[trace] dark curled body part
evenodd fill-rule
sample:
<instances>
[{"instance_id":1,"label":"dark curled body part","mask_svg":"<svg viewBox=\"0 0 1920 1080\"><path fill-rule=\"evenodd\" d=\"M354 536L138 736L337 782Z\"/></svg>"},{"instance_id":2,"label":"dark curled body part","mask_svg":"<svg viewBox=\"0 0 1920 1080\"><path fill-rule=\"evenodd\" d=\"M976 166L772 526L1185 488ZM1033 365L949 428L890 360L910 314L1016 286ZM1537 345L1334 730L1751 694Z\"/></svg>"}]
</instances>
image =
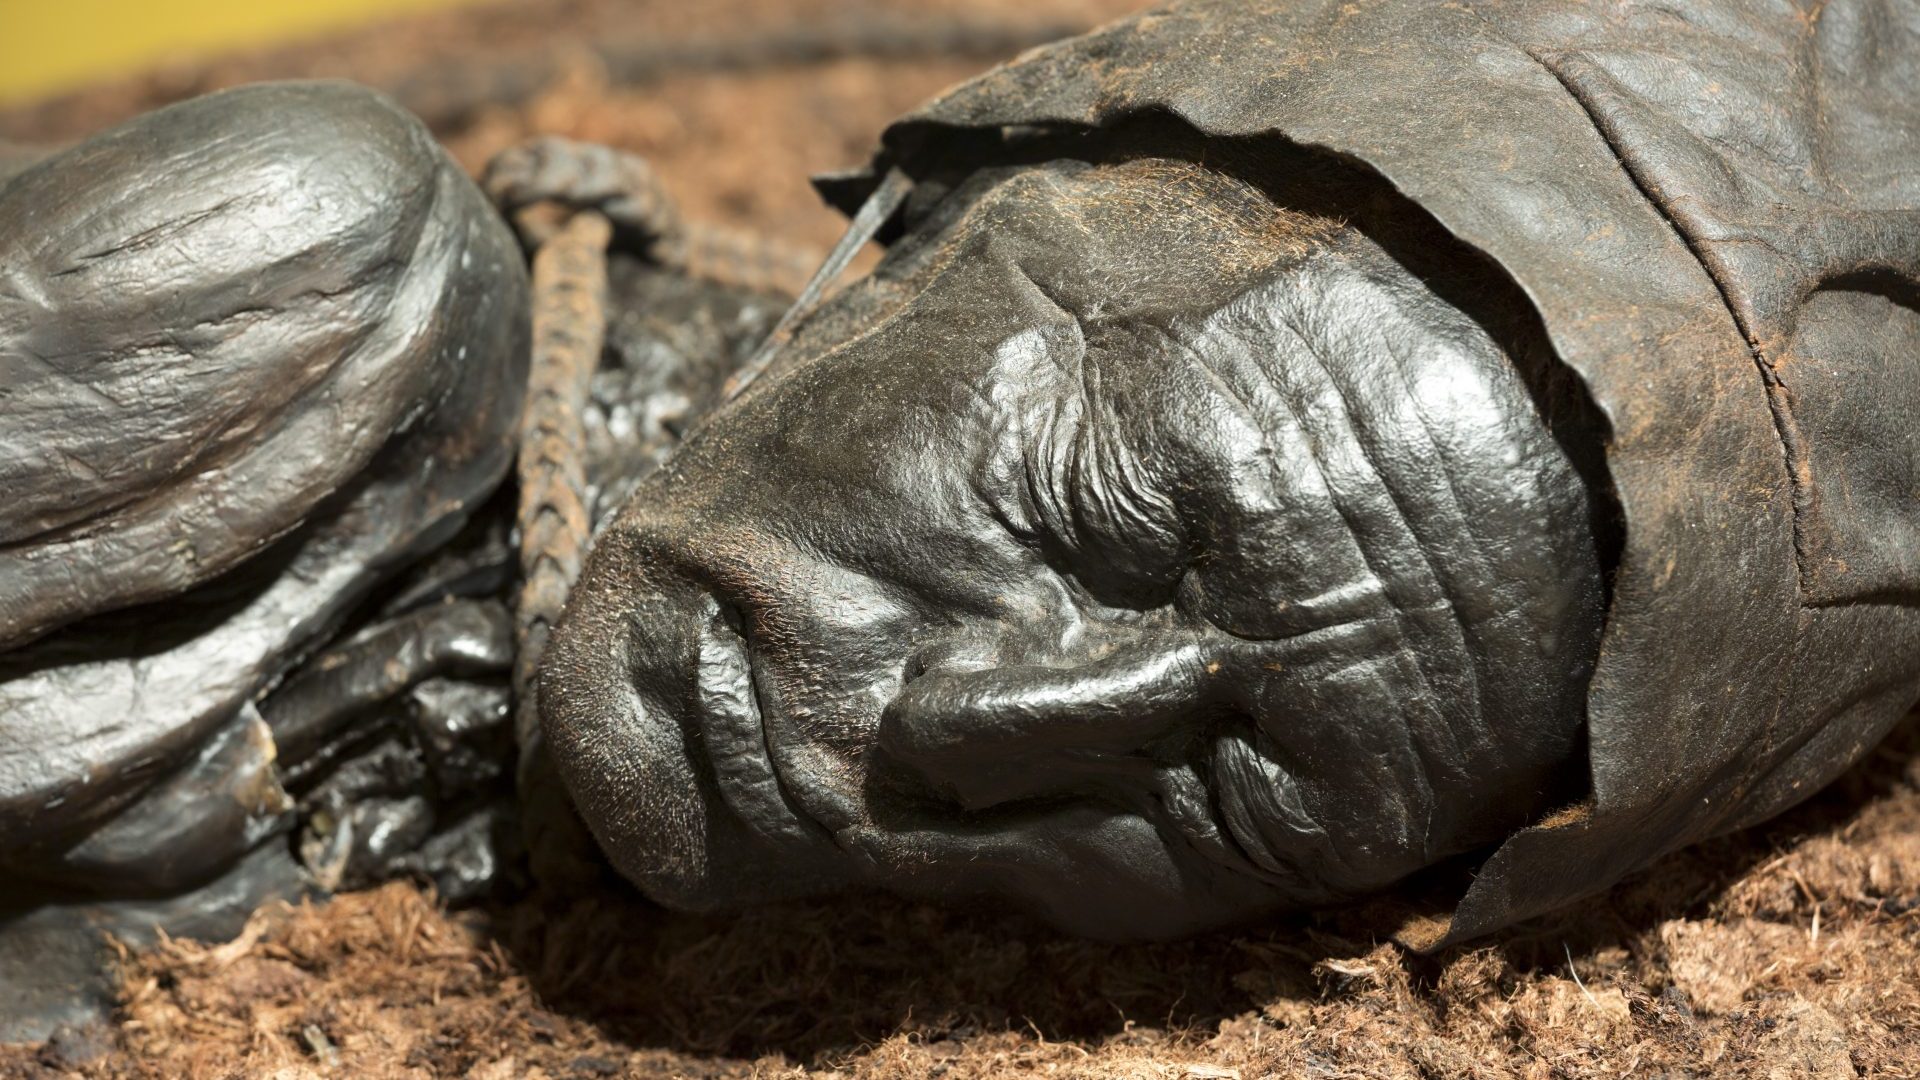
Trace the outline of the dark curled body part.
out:
<instances>
[{"instance_id":1,"label":"dark curled body part","mask_svg":"<svg viewBox=\"0 0 1920 1080\"><path fill-rule=\"evenodd\" d=\"M1914 306L1920 261L1920 4L1833 2L1808 12L1731 2L1492 5L1186 0L1023 57L958 88L890 128L869 168L821 182L849 214L901 174L914 184L879 270L808 315L748 389L714 413L599 536L550 645L541 682L542 724L583 815L615 865L657 900L696 909L851 886L1006 897L1082 933L1158 937L1381 890L1428 870L1438 906L1392 930L1421 948L1489 931L1602 887L1675 847L1776 814L1846 768L1920 698L1920 318Z\"/></svg>"},{"instance_id":2,"label":"dark curled body part","mask_svg":"<svg viewBox=\"0 0 1920 1080\"><path fill-rule=\"evenodd\" d=\"M261 549L159 601L87 613L0 657L0 695L21 706L0 718L1 784L62 783L63 753L95 791L56 788L0 834L0 866L24 887L0 899L0 977L16 998L0 1010L0 1036L29 1036L100 1005L71 988L104 986L94 946L64 946L82 926L141 941L154 927L218 937L260 901L411 876L459 903L523 882L528 862L550 881L577 881L601 865L535 741L514 738L514 658L527 678L576 570L592 518L664 458L784 307L784 298L713 285L607 247L608 222L588 208L540 256L538 373L527 380L526 274L505 225L419 132L377 98L345 87L276 87L221 96L133 125L143 151L163 157L188 151L174 141L219 134L236 153L202 178L207 186L258 178L248 139L264 140L297 187L254 186L181 225L127 196L190 256L231 207L291 216L275 239L295 256L260 268L203 256L179 275L183 301L160 333L182 349L156 369L203 379L229 393L131 411L117 435L179 486L143 489L152 514L189 505L177 525L190 540L195 477L222 478L186 438L178 461L148 441L169 422L208 423L195 408L225 408L244 423L219 431L226 454L262 454L296 482L224 508L219 540ZM0 365L37 408L107 409L114 399L45 376L37 351L71 312L60 306L0 324ZM361 350L348 358L433 376L422 384L350 380L302 400L271 379L222 381L222 364L341 362L328 331ZM299 288L351 270L366 244L395 261L393 234L416 227L407 208L429 213L413 257L373 274L421 278L399 299L374 287L365 303L315 314L302 305L340 299ZM276 430L274 409L296 420L340 414L375 455L358 474L325 441L303 458L255 445ZM77 567L111 589L197 551L189 542L165 554ZM66 188L29 169L29 204L0 188L0 210L30 218ZM328 132L318 165L273 141L288 125ZM285 286L293 301L222 317L233 293ZM91 770L118 735L142 755L129 770ZM512 443L522 443L520 488L491 495ZM47 291L10 264L23 305ZM106 188L147 183L144 173L108 170ZM387 438L363 411L390 404ZM619 301L609 326L608 257ZM356 180L335 191L329 169ZM104 247L86 267L114 265ZM86 357L56 353L55 369Z\"/></svg>"},{"instance_id":3,"label":"dark curled body part","mask_svg":"<svg viewBox=\"0 0 1920 1080\"><path fill-rule=\"evenodd\" d=\"M376 95L338 84L282 84L228 91L151 114L37 163L0 190L0 381L10 392L0 435L0 639L12 644L0 660L0 838L7 846L59 844L98 823L175 766L413 559L448 541L498 484L510 464L525 380L525 271L510 235L476 190L416 122Z\"/></svg>"},{"instance_id":4,"label":"dark curled body part","mask_svg":"<svg viewBox=\"0 0 1920 1080\"><path fill-rule=\"evenodd\" d=\"M132 807L59 854L56 864L36 874L50 888L65 894L116 897L168 897L214 880L267 840L291 828L293 803L281 781L273 737L255 709L248 707L205 743L194 760L147 791Z\"/></svg>"},{"instance_id":5,"label":"dark curled body part","mask_svg":"<svg viewBox=\"0 0 1920 1080\"><path fill-rule=\"evenodd\" d=\"M298 830L294 850L316 886L328 890L363 887L395 877L412 876L444 888L449 899L471 899L493 886L510 853L521 850L513 836L488 834L484 880L435 858L449 845L473 846L462 820L476 814L494 815L511 803L513 744L508 685L515 649L512 619L501 600L449 599L367 626L307 662L261 702L260 713L280 750L279 779L294 800ZM458 843L445 836L449 830L464 834Z\"/></svg>"},{"instance_id":6,"label":"dark curled body part","mask_svg":"<svg viewBox=\"0 0 1920 1080\"><path fill-rule=\"evenodd\" d=\"M312 816L302 799L371 715L398 708L407 686L432 676L506 680L511 644L506 610L445 603L489 587L483 529L467 529L510 468L526 382L527 273L509 228L419 123L381 96L343 83L248 86L163 109L33 162L0 183L0 607L0 877L19 885L0 898L0 1034L26 1037L76 1009L96 1008L98 930L144 941L154 928L211 936L232 932L255 904L312 887L293 850ZM407 606L368 649L327 650L327 641L380 621L387 601ZM491 797L469 789L440 812L447 822ZM445 545L451 555L406 581L410 564Z\"/></svg>"},{"instance_id":7,"label":"dark curled body part","mask_svg":"<svg viewBox=\"0 0 1920 1080\"><path fill-rule=\"evenodd\" d=\"M505 609L496 601L467 600L437 604L373 627L310 660L263 701L260 711L277 745L282 768L296 771L337 738L340 732L413 687L433 677L506 675L514 655L514 641Z\"/></svg>"}]
</instances>

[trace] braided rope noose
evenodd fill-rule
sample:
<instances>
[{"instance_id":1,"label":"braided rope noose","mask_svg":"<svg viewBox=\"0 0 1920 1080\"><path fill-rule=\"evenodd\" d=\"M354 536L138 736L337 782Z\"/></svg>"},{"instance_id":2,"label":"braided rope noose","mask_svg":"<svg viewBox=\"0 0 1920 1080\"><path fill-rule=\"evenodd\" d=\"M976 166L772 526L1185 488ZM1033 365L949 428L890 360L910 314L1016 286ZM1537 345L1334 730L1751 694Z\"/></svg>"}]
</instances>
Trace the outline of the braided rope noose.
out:
<instances>
[{"instance_id":1,"label":"braided rope noose","mask_svg":"<svg viewBox=\"0 0 1920 1080\"><path fill-rule=\"evenodd\" d=\"M583 447L586 438L582 419L591 380L604 344L607 283L606 252L612 229L607 217L592 210L576 213L538 249L533 262L533 327L529 390L518 457L520 586L515 603L516 654L512 681L516 700L515 733L523 752L539 738L535 686L538 664L548 636L579 573L590 534Z\"/></svg>"},{"instance_id":2,"label":"braided rope noose","mask_svg":"<svg viewBox=\"0 0 1920 1080\"><path fill-rule=\"evenodd\" d=\"M581 570L592 527L587 507L583 413L605 341L609 244L637 242L656 262L692 276L762 292L782 292L798 298L746 365L728 380L723 396L731 400L760 374L798 321L811 311L858 251L900 207L912 185L898 168L889 171L825 259L813 252L731 230L686 225L645 160L606 147L549 137L522 144L494 158L481 184L527 239L539 245L533 261L533 327L529 393L518 461L521 586L515 602L514 729L519 755L517 773L526 834L536 879L560 885L579 881L591 863L593 846L542 743L537 700L538 668L548 637Z\"/></svg>"},{"instance_id":3,"label":"braided rope noose","mask_svg":"<svg viewBox=\"0 0 1920 1080\"><path fill-rule=\"evenodd\" d=\"M687 224L645 160L601 146L546 136L509 149L490 162L481 185L529 243L537 245L532 268L532 348L528 395L517 464L520 585L515 599L514 732L518 752L517 777L525 834L536 880L552 885L574 885L593 872L593 843L573 808L543 740L538 713L538 671L548 638L582 566L593 526L588 508L583 413L606 340L609 246L636 247L658 264L719 283L765 292L799 293L820 262L816 254L742 233Z\"/></svg>"}]
</instances>

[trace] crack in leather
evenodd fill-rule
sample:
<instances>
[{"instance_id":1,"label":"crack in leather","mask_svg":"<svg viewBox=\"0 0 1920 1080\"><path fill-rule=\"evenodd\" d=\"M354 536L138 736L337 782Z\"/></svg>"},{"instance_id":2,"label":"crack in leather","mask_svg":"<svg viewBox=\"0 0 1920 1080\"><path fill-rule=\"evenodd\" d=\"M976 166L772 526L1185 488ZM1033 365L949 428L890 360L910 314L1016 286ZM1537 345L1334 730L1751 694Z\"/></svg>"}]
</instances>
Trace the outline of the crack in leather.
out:
<instances>
[{"instance_id":1,"label":"crack in leather","mask_svg":"<svg viewBox=\"0 0 1920 1080\"><path fill-rule=\"evenodd\" d=\"M1612 85L1602 70L1582 63L1578 52L1528 49L1528 53L1556 78L1589 117L1595 129L1649 203L1665 219L1712 282L1750 353L1763 384L1781 448L1785 479L1791 490L1794 544L1801 604L1809 603L1808 521L1815 496L1812 472L1787 385L1751 323L1752 297L1744 296L1725 263L1702 239L1698 225L1676 210L1674 198L1650 172L1636 149L1624 138L1607 110L1600 84L1615 98L1627 95L1623 89Z\"/></svg>"}]
</instances>

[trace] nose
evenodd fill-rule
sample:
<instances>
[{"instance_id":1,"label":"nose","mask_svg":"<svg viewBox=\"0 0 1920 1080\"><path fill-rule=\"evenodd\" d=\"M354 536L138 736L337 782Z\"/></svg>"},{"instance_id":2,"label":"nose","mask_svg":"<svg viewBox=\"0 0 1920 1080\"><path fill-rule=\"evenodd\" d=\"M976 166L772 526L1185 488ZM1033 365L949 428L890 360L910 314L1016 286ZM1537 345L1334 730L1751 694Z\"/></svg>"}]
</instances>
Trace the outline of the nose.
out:
<instances>
[{"instance_id":1,"label":"nose","mask_svg":"<svg viewBox=\"0 0 1920 1080\"><path fill-rule=\"evenodd\" d=\"M1052 792L1089 772L1125 771L1127 760L1155 742L1201 720L1222 698L1218 664L1209 663L1200 642L1191 636L1156 637L1126 643L1079 662L1064 666L1018 665L966 670L932 668L907 683L882 716L878 742L884 753L922 776L970 810Z\"/></svg>"},{"instance_id":2,"label":"nose","mask_svg":"<svg viewBox=\"0 0 1920 1080\"><path fill-rule=\"evenodd\" d=\"M692 907L709 906L722 896L715 854L738 846L741 837L727 835L728 815L717 813L696 766L683 749L689 737L679 717L671 672L689 670L695 658L699 611L693 599L646 569L625 544L607 543L592 555L542 658L539 692L542 731L573 803L616 868L658 901Z\"/></svg>"}]
</instances>

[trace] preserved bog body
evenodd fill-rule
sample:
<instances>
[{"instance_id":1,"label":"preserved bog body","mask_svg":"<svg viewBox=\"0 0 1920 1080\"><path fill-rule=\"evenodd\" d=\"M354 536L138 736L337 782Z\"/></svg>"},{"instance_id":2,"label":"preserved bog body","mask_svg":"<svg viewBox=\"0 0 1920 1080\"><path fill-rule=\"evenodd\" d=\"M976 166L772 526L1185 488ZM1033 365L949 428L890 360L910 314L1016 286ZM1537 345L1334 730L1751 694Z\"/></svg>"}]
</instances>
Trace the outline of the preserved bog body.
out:
<instances>
[{"instance_id":1,"label":"preserved bog body","mask_svg":"<svg viewBox=\"0 0 1920 1080\"><path fill-rule=\"evenodd\" d=\"M129 123L0 178L0 977L26 1004L0 1007L0 1032L71 1012L84 925L215 933L261 897L409 874L477 896L520 862L509 787L557 858L584 844L568 796L603 854L649 897L707 910L845 888L992 897L1033 909L1073 932L1159 938L1400 888L1472 879L1402 929L1420 947L1483 933L1605 886L1675 847L1779 813L1865 753L1920 698L1920 4L1184 1L1028 54L896 123L867 168L819 182L855 220L843 252L873 236L889 246L871 275L777 322L776 289L724 288L645 261L693 263L643 168L608 149L549 143L501 158L489 189L510 210L572 204L567 280L583 310L612 310L605 338L541 326L584 378L522 425L530 347L526 261L506 222L415 121L377 95L339 84L254 87L201 99ZM542 654L516 645L510 515L492 494L527 434L547 438L568 500L540 528L598 530L570 601Z\"/></svg>"},{"instance_id":2,"label":"preserved bog body","mask_svg":"<svg viewBox=\"0 0 1920 1080\"><path fill-rule=\"evenodd\" d=\"M883 220L892 249L875 274L819 308L601 534L548 658L543 721L578 805L618 868L663 902L700 908L847 885L1015 897L1073 930L1124 936L1170 934L1379 889L1448 859L1478 868L1449 918L1408 931L1422 945L1478 934L1604 886L1669 849L1764 818L1807 796L1874 744L1920 693L1920 9L1909 3L1202 3L1177 3L1022 58L953 91L888 129L870 170L821 181L829 198Z\"/></svg>"}]
</instances>

